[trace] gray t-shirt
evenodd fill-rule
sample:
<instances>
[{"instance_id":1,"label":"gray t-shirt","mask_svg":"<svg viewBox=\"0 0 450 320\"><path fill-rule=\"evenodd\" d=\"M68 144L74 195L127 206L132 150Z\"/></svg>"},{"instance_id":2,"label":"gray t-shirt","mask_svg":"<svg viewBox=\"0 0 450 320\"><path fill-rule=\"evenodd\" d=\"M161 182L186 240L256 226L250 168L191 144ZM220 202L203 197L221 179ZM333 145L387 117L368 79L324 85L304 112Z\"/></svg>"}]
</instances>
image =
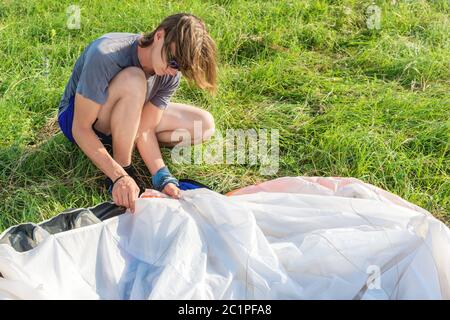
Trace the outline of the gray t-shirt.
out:
<instances>
[{"instance_id":1,"label":"gray t-shirt","mask_svg":"<svg viewBox=\"0 0 450 320\"><path fill-rule=\"evenodd\" d=\"M139 34L127 33L108 33L90 43L85 49L76 62L70 78L65 88L64 93L59 106L58 114L65 110L69 103L70 98L77 93L99 104L104 104L108 96L108 87L109 83L115 75L123 69L130 66L142 67L138 59L137 50ZM147 93L145 102L150 102L160 109L166 109L171 97L179 85L181 75L178 71L176 76L166 75L162 76L154 75L147 78Z\"/></svg>"}]
</instances>

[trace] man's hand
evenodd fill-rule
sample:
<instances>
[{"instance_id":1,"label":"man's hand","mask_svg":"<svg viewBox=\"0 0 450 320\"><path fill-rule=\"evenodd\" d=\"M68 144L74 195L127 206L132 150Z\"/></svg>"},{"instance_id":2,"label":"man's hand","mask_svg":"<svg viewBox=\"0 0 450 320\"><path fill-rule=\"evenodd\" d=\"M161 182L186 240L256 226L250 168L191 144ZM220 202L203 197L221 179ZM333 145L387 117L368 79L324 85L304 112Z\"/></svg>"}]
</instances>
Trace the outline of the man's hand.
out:
<instances>
[{"instance_id":1,"label":"man's hand","mask_svg":"<svg viewBox=\"0 0 450 320\"><path fill-rule=\"evenodd\" d=\"M130 209L133 214L135 211L135 201L139 196L139 192L140 192L139 188L133 178L129 176L125 176L119 180L115 183L112 190L112 194L113 200L116 205L125 207Z\"/></svg>"},{"instance_id":2,"label":"man's hand","mask_svg":"<svg viewBox=\"0 0 450 320\"><path fill-rule=\"evenodd\" d=\"M178 199L180 198L180 189L173 183L168 183L164 188L162 192L168 195L173 198Z\"/></svg>"}]
</instances>

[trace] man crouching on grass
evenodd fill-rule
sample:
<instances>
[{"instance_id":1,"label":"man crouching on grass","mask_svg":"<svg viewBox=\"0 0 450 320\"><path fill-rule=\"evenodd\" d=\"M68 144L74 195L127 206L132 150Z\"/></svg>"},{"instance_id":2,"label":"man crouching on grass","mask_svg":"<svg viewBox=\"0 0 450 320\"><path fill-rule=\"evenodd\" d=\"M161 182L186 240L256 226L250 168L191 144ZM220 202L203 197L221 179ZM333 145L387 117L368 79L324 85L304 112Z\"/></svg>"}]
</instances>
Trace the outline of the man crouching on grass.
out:
<instances>
[{"instance_id":1,"label":"man crouching on grass","mask_svg":"<svg viewBox=\"0 0 450 320\"><path fill-rule=\"evenodd\" d=\"M191 82L202 88L214 93L216 89L216 46L206 29L204 22L193 15L183 13L169 16L152 32L145 34L119 33L108 33L90 43L77 60L59 106L58 118L59 126L66 137L77 145L108 178L108 187L116 204L128 208L134 213L134 204L143 188L139 188L135 180L131 164L132 152L135 145L151 174L153 187L174 198L179 198L180 194L178 180L172 176L163 161L159 146L169 146L180 145L180 141L174 141L171 134L176 130L188 130L192 138L188 144L197 144L211 137L214 131L214 119L210 113L194 106L168 102L179 85L181 73ZM201 136L194 136L194 121L201 121L202 128Z\"/></svg>"}]
</instances>

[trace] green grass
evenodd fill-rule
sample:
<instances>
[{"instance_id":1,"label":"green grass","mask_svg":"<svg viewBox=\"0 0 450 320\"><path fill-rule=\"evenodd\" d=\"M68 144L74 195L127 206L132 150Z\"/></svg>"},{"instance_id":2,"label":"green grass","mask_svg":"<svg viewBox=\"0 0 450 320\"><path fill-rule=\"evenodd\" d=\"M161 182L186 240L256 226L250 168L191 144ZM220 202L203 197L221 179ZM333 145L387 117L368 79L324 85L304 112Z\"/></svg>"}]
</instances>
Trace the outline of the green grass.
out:
<instances>
[{"instance_id":1,"label":"green grass","mask_svg":"<svg viewBox=\"0 0 450 320\"><path fill-rule=\"evenodd\" d=\"M332 176L355 177L394 193L426 209L443 221L450 223L449 203L450 73L449 1L437 1L375 1L381 9L381 30L368 30L366 23L367 1L300 1L166 1L64 1L32 0L24 1L2 0L0 6L0 231L16 223L46 219L68 208L92 206L109 198L100 186L103 176L80 151L74 147L59 133L55 120L58 103L77 57L88 43L106 32L144 32L152 29L166 16L179 11L192 12L205 20L219 48L220 60L219 94L214 98L183 83L173 100L197 105L213 113L217 128L223 132L228 128L257 128L278 129L280 133L280 168L275 176L262 176L257 165L177 165L170 162L170 149L162 149L165 160L175 177L195 179L221 192L280 176ZM72 31L66 27L66 9L71 3L81 6L81 29ZM48 75L45 66L45 56L49 62ZM143 164L136 159L143 173Z\"/></svg>"}]
</instances>

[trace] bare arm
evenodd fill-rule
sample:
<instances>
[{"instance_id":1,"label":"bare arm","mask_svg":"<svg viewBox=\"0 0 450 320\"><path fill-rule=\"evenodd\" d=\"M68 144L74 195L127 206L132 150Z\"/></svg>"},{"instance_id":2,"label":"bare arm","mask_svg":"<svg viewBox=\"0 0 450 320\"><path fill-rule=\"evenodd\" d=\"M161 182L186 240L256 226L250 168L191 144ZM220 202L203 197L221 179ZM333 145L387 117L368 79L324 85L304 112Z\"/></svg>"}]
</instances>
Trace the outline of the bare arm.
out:
<instances>
[{"instance_id":1,"label":"bare arm","mask_svg":"<svg viewBox=\"0 0 450 320\"><path fill-rule=\"evenodd\" d=\"M112 158L99 140L92 128L92 126L96 119L101 106L93 101L84 97L77 93L75 99L75 106L72 133L75 140L78 145L86 155L95 165L113 181L122 175L126 174L126 171Z\"/></svg>"},{"instance_id":2,"label":"bare arm","mask_svg":"<svg viewBox=\"0 0 450 320\"><path fill-rule=\"evenodd\" d=\"M141 156L153 176L164 164L156 135L156 128L160 121L163 113L163 111L149 102L144 107L142 112L140 126L138 131L139 135L137 141L137 146Z\"/></svg>"},{"instance_id":3,"label":"bare arm","mask_svg":"<svg viewBox=\"0 0 450 320\"><path fill-rule=\"evenodd\" d=\"M137 147L142 158L147 167L153 176L160 168L165 166L160 150L160 149L156 134L156 128L160 121L163 113L163 111L151 103L149 101L144 107L142 112L140 126L138 131L139 135L137 139ZM173 197L178 198L180 194L180 190L173 184L169 183L164 188L163 192Z\"/></svg>"}]
</instances>

